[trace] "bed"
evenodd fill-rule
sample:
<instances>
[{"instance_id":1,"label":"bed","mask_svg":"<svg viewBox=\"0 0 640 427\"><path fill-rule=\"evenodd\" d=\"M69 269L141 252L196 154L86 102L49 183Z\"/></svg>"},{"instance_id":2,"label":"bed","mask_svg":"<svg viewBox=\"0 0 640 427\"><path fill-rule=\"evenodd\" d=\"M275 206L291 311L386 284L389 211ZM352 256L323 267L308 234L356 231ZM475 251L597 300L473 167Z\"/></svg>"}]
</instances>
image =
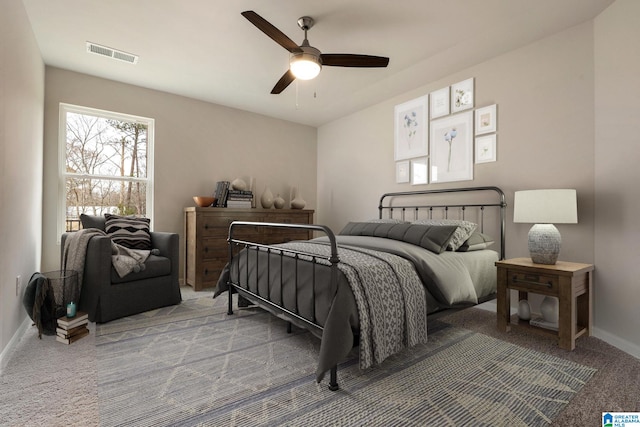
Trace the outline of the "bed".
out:
<instances>
[{"instance_id":1,"label":"bed","mask_svg":"<svg viewBox=\"0 0 640 427\"><path fill-rule=\"evenodd\" d=\"M359 346L359 362L362 369L377 365L391 355L427 340L427 315L446 309L474 305L495 297L496 288L495 262L504 257L506 203L504 193L497 187L466 188L387 193L380 198L377 219L349 222L337 235L327 226L234 221L229 228L229 261L219 280L215 296L228 291L228 314L233 314L233 293L287 321L290 329L292 324L307 329L321 340L316 378L319 383L330 372L329 389L338 390L337 368L354 346ZM283 228L300 228L314 231L315 239L266 246L249 240L254 227Z\"/></svg>"}]
</instances>

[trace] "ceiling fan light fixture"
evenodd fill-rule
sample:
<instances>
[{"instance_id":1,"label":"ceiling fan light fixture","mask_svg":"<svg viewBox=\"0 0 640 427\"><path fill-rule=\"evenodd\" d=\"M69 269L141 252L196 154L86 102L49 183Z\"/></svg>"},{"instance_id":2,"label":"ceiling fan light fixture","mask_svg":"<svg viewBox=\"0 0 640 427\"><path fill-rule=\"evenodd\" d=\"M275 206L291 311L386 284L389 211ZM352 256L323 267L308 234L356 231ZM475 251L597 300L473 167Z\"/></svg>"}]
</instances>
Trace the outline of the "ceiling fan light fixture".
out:
<instances>
[{"instance_id":1,"label":"ceiling fan light fixture","mask_svg":"<svg viewBox=\"0 0 640 427\"><path fill-rule=\"evenodd\" d=\"M249 10L241 13L247 20L291 54L289 68L278 81L271 91L271 94L279 94L297 79L304 80L310 80L318 76L323 66L368 68L387 67L390 58L378 56L355 54L322 54L320 50L310 45L307 36L308 30L314 26L314 19L308 16L304 16L298 19L298 25L304 32L304 39L300 47L286 35L254 11Z\"/></svg>"},{"instance_id":2,"label":"ceiling fan light fixture","mask_svg":"<svg viewBox=\"0 0 640 427\"><path fill-rule=\"evenodd\" d=\"M297 53L293 55L290 61L290 70L297 79L304 80L310 80L316 78L320 72L321 66L319 56L312 53L303 52L301 53Z\"/></svg>"}]
</instances>

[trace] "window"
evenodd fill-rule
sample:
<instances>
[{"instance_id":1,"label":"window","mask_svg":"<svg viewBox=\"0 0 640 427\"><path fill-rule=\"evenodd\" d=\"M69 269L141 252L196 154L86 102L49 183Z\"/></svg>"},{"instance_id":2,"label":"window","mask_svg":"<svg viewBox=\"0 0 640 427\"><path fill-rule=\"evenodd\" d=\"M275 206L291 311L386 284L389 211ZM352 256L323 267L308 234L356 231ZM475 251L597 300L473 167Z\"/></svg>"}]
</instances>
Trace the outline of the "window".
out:
<instances>
[{"instance_id":1,"label":"window","mask_svg":"<svg viewBox=\"0 0 640 427\"><path fill-rule=\"evenodd\" d=\"M66 104L60 104L60 120L59 153L60 157L59 206L58 237L65 231L74 231L80 228L80 214L101 215L105 213L151 217L153 210L153 119L128 115Z\"/></svg>"}]
</instances>

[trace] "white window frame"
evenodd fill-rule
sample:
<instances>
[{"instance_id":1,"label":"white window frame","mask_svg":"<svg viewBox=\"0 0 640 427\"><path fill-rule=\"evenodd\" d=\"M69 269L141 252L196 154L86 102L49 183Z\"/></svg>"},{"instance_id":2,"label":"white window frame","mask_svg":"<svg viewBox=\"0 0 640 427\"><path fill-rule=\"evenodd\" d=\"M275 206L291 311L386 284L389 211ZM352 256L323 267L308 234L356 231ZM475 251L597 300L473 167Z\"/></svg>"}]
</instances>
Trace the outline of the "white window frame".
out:
<instances>
[{"instance_id":1,"label":"white window frame","mask_svg":"<svg viewBox=\"0 0 640 427\"><path fill-rule=\"evenodd\" d=\"M65 222L66 218L66 178L73 175L66 173L66 143L67 113L74 113L88 115L117 120L143 124L147 126L147 141L146 150L147 154L146 165L146 178L119 177L95 175L79 175L75 174L72 176L83 178L106 178L115 180L146 182L146 217L150 219L150 229L153 230L154 204L153 196L154 192L154 131L155 119L110 111L64 103L60 103L59 114L58 159L58 191L57 240L60 245L62 234L66 232Z\"/></svg>"}]
</instances>

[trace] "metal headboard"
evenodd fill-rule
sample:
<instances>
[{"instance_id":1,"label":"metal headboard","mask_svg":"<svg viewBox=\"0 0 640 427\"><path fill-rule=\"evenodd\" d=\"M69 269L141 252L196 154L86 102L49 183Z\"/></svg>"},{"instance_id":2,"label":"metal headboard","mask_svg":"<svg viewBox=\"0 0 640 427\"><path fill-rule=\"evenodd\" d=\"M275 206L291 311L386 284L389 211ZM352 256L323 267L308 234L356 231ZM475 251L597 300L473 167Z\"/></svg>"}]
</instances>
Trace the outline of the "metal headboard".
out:
<instances>
[{"instance_id":1,"label":"metal headboard","mask_svg":"<svg viewBox=\"0 0 640 427\"><path fill-rule=\"evenodd\" d=\"M499 209L500 221L499 227L500 233L500 258L505 259L506 204L504 192L499 188L492 186L485 187L477 187L446 189L437 189L406 192L396 192L383 194L380 199L379 206L379 219L383 218L383 212L388 212L388 218L394 218L394 212L400 211L400 219L407 220L406 215L408 211L413 214L413 220L419 219L419 213L427 211L428 217L432 218L434 210L442 210L446 219L451 208L458 208L461 212L461 219L465 219L464 216L467 209L474 208L480 210L480 231L484 231L484 214L486 208L494 207ZM425 203L425 198L419 198L419 196L428 196L458 193L470 193L470 192L479 194L483 192L493 192L497 193L490 198L495 199L487 202L478 202L474 200L468 203L464 202L455 201L451 203ZM410 203L409 200L414 200L414 196L420 200L420 204ZM394 201L394 198L402 198L400 202ZM409 196L412 199L404 199Z\"/></svg>"}]
</instances>

